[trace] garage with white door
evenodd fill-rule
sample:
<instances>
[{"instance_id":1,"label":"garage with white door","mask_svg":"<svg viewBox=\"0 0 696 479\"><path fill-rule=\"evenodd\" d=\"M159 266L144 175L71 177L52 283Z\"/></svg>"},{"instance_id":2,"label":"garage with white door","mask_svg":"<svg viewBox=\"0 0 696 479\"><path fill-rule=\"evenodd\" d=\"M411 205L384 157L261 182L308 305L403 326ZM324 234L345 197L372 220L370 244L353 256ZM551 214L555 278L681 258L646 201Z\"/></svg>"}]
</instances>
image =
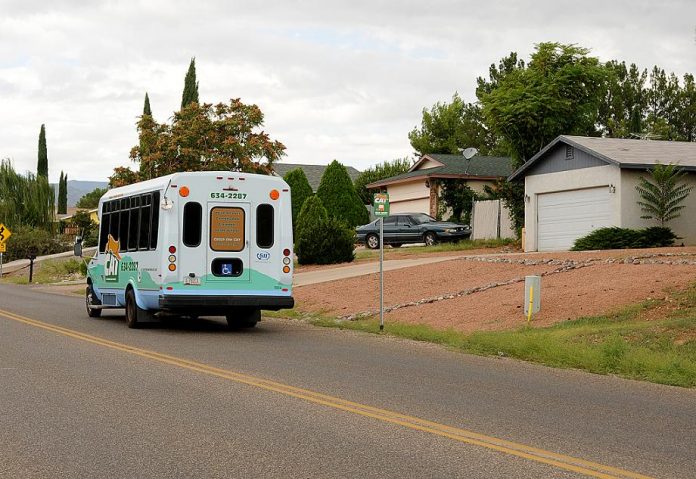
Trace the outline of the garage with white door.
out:
<instances>
[{"instance_id":1,"label":"garage with white door","mask_svg":"<svg viewBox=\"0 0 696 479\"><path fill-rule=\"evenodd\" d=\"M639 203L641 199L636 187L658 163L677 165L686 175L680 180L693 187L693 191L684 202L684 210L668 225L685 245L696 244L696 223L693 219L696 211L696 142L665 141L572 136L563 135L556 138L514 172L507 180L513 182L524 181L524 225L523 242L525 251L564 251L572 248L576 240L600 228L613 227L639 229L658 225L657 220L647 218Z\"/></svg>"},{"instance_id":2,"label":"garage with white door","mask_svg":"<svg viewBox=\"0 0 696 479\"><path fill-rule=\"evenodd\" d=\"M602 187L547 193L538 195L537 204L538 211L537 230L537 241L538 251L553 251L570 249L576 239L586 235L597 228L611 226L610 201L608 185Z\"/></svg>"}]
</instances>

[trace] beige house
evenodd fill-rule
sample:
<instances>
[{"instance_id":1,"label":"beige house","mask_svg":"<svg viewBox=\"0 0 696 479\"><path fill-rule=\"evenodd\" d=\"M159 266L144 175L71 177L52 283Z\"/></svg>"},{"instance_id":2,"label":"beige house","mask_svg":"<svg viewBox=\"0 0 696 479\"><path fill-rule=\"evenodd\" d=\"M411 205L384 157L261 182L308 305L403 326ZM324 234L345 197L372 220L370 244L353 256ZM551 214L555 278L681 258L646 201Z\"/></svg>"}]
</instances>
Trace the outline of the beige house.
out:
<instances>
[{"instance_id":1,"label":"beige house","mask_svg":"<svg viewBox=\"0 0 696 479\"><path fill-rule=\"evenodd\" d=\"M495 157L477 156L467 159L463 155L440 154L427 154L420 158L411 168L408 172L372 183L367 185L367 189L387 191L389 195L390 213L421 212L436 216L438 209L438 202L439 190L438 179L457 179L464 182L475 191L482 193L485 185L493 185L496 180L508 176L512 171L511 159L506 157Z\"/></svg>"},{"instance_id":2,"label":"beige house","mask_svg":"<svg viewBox=\"0 0 696 479\"><path fill-rule=\"evenodd\" d=\"M696 186L696 142L683 142L567 136L559 136L527 162L510 177L512 181L525 179L525 251L549 251L570 249L576 239L602 227L614 226L630 228L639 228L657 225L655 221L643 219L636 187L641 176L649 176L648 170L657 163L679 165L689 173L685 180L689 185ZM686 200L680 217L667 224L686 245L696 244L696 188Z\"/></svg>"}]
</instances>

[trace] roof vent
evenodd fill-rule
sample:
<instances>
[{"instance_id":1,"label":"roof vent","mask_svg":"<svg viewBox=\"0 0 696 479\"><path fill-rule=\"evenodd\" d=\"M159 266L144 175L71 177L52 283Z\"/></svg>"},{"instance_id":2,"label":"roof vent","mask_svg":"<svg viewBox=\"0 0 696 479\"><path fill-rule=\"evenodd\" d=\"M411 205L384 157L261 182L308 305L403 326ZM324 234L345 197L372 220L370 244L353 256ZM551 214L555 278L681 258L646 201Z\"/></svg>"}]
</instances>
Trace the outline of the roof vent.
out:
<instances>
[{"instance_id":1,"label":"roof vent","mask_svg":"<svg viewBox=\"0 0 696 479\"><path fill-rule=\"evenodd\" d=\"M574 148L570 145L566 145L565 150L565 159L568 160L573 159L574 157Z\"/></svg>"}]
</instances>

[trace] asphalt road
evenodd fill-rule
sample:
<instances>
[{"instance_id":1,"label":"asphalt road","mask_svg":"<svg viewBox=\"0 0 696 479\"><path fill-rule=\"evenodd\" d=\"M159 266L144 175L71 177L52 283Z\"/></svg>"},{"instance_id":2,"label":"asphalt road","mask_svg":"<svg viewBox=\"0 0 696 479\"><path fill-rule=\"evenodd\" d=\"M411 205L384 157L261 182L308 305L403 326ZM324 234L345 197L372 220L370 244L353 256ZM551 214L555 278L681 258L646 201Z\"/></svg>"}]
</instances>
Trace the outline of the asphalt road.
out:
<instances>
[{"instance_id":1,"label":"asphalt road","mask_svg":"<svg viewBox=\"0 0 696 479\"><path fill-rule=\"evenodd\" d=\"M317 328L296 322L264 319L254 331L230 332L221 319L171 320L140 330L127 330L120 312L109 312L100 320L86 318L81 299L44 293L17 286L0 286L0 477L460 477L471 478L510 477L696 477L696 391L541 367L506 359L483 358L451 352L435 346L377 336Z\"/></svg>"}]
</instances>

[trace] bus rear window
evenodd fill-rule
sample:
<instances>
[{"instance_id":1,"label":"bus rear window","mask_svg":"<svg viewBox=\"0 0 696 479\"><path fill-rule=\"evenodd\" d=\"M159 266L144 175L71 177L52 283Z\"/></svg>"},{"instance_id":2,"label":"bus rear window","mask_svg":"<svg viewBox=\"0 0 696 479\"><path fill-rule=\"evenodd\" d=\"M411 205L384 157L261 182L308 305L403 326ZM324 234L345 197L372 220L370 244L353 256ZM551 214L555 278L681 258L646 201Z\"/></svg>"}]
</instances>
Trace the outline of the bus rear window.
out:
<instances>
[{"instance_id":1,"label":"bus rear window","mask_svg":"<svg viewBox=\"0 0 696 479\"><path fill-rule=\"evenodd\" d=\"M245 247L245 214L243 208L233 207L215 207L211 209L210 218L210 246L213 251L227 251L231 252L242 251Z\"/></svg>"},{"instance_id":2,"label":"bus rear window","mask_svg":"<svg viewBox=\"0 0 696 479\"><path fill-rule=\"evenodd\" d=\"M202 232L202 206L196 202L190 202L185 204L183 211L183 230L182 239L185 246L192 247L196 247L200 245Z\"/></svg>"},{"instance_id":3,"label":"bus rear window","mask_svg":"<svg viewBox=\"0 0 696 479\"><path fill-rule=\"evenodd\" d=\"M260 204L256 210L256 241L259 248L269 248L273 246L274 240L274 209L272 205L268 204Z\"/></svg>"}]
</instances>

